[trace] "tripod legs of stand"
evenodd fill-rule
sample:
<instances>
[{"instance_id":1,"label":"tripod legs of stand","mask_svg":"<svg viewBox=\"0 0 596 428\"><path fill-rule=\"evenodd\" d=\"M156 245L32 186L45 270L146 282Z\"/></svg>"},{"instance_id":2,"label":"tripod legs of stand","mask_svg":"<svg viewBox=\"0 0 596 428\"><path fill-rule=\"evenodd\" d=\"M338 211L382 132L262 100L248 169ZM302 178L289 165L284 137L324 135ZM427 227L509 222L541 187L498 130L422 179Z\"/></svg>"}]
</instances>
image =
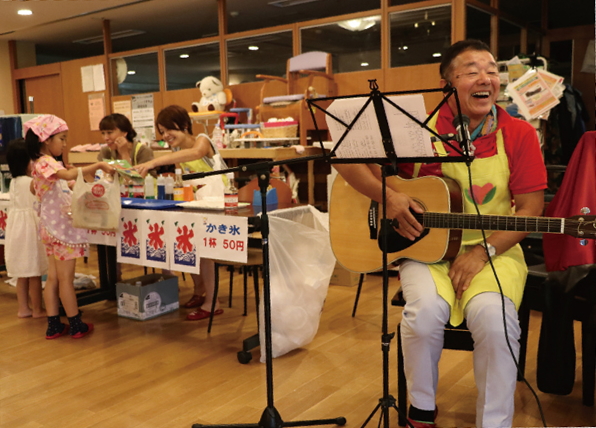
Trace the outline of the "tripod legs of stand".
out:
<instances>
[{"instance_id":1,"label":"tripod legs of stand","mask_svg":"<svg viewBox=\"0 0 596 428\"><path fill-rule=\"evenodd\" d=\"M266 197L271 167L276 163L268 163L263 171L258 173L258 179L261 196L262 206L261 222L263 257L263 288L264 326L259 325L259 328L264 327L264 333L265 343L260 345L265 347L265 357L267 396L267 405L258 423L248 424L237 424L213 425L193 424L191 428L274 428L308 426L321 425L345 425L346 419L341 417L326 419L284 422L274 405L273 380L271 310L269 248L269 225L267 211L267 202Z\"/></svg>"}]
</instances>

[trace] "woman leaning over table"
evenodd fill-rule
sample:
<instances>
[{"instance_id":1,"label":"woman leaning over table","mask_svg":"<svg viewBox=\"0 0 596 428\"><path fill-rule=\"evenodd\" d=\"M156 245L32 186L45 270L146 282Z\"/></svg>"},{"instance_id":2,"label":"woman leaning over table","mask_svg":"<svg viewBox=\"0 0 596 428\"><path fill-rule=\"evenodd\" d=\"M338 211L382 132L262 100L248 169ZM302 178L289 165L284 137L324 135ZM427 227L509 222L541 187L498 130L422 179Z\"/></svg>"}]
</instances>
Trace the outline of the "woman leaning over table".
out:
<instances>
[{"instance_id":1,"label":"woman leaning over table","mask_svg":"<svg viewBox=\"0 0 596 428\"><path fill-rule=\"evenodd\" d=\"M144 177L150 170L163 165L179 164L184 173L203 172L212 171L219 164L217 157L219 153L206 134L200 134L195 138L192 132L192 122L188 113L182 106L172 105L161 110L156 119L156 127L163 138L174 151L170 154L159 157L133 167ZM214 295L215 277L215 264L212 259L200 258L200 275L191 274L194 285L194 292L192 298L182 307L191 308L199 308L188 314L187 319L192 320L199 320L209 318ZM217 300L215 303L214 316L223 313Z\"/></svg>"}]
</instances>

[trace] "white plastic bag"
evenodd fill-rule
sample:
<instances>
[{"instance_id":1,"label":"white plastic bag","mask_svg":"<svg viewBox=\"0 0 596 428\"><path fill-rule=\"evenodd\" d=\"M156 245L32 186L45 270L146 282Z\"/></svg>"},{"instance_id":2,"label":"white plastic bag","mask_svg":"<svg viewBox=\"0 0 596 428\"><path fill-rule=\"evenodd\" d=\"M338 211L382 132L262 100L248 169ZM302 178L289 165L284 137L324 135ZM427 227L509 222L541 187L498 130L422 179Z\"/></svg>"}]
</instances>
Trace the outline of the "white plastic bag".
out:
<instances>
[{"instance_id":1,"label":"white plastic bag","mask_svg":"<svg viewBox=\"0 0 596 428\"><path fill-rule=\"evenodd\" d=\"M269 238L272 341L272 356L275 358L311 342L316 334L319 325L320 317L335 263L335 258L331 249L328 228L328 217L311 206L299 207L274 211L269 214L270 233ZM263 301L261 299L260 312L260 326L261 362L265 362L265 350Z\"/></svg>"},{"instance_id":2,"label":"white plastic bag","mask_svg":"<svg viewBox=\"0 0 596 428\"><path fill-rule=\"evenodd\" d=\"M105 176L99 180L92 183L86 183L83 177L81 168L78 168L78 175L73 189L72 202L72 211L73 227L96 230L117 231L119 226L119 219L121 211L120 189L118 181L110 180L111 177Z\"/></svg>"}]
</instances>

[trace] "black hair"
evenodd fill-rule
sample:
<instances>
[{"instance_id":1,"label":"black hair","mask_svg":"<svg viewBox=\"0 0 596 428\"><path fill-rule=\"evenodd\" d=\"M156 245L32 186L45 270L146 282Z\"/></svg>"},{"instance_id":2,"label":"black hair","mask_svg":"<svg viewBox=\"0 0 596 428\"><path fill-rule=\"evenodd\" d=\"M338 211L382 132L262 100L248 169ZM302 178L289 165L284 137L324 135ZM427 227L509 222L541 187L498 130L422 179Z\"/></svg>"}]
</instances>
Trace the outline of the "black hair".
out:
<instances>
[{"instance_id":1,"label":"black hair","mask_svg":"<svg viewBox=\"0 0 596 428\"><path fill-rule=\"evenodd\" d=\"M6 155L6 159L9 167L10 172L13 178L27 175L27 171L30 159L25 141L22 137L11 141L8 144Z\"/></svg>"},{"instance_id":2,"label":"black hair","mask_svg":"<svg viewBox=\"0 0 596 428\"><path fill-rule=\"evenodd\" d=\"M458 41L449 47L444 55L440 65L440 77L448 82L450 82L449 74L451 73L451 66L453 61L458 55L467 50L484 51L491 53L489 46L480 40L472 39Z\"/></svg>"},{"instance_id":3,"label":"black hair","mask_svg":"<svg viewBox=\"0 0 596 428\"><path fill-rule=\"evenodd\" d=\"M169 130L175 130L186 131L192 135L192 122L187 110L178 105L170 105L161 110L158 115L155 122L156 126L159 131L159 125Z\"/></svg>"},{"instance_id":4,"label":"black hair","mask_svg":"<svg viewBox=\"0 0 596 428\"><path fill-rule=\"evenodd\" d=\"M126 133L126 139L132 143L137 134L132 125L129 119L124 115L118 113L114 113L104 117L100 122L99 127L100 131L108 131L118 129L121 131Z\"/></svg>"},{"instance_id":5,"label":"black hair","mask_svg":"<svg viewBox=\"0 0 596 428\"><path fill-rule=\"evenodd\" d=\"M42 156L41 151L42 143L37 135L30 128L26 134L25 138L26 148L30 159L35 160Z\"/></svg>"}]
</instances>

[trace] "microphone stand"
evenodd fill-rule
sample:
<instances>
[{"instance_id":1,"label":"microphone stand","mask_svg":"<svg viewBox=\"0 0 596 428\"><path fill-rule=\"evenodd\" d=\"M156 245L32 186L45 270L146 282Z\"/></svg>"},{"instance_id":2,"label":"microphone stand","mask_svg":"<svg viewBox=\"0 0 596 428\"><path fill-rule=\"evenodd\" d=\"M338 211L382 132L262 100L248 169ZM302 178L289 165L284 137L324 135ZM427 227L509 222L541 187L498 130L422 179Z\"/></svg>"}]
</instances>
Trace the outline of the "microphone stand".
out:
<instances>
[{"instance_id":1,"label":"microphone stand","mask_svg":"<svg viewBox=\"0 0 596 428\"><path fill-rule=\"evenodd\" d=\"M265 340L265 353L267 404L258 423L228 424L209 425L205 424L193 424L191 428L275 428L309 426L333 424L341 426L346 425L346 417L297 421L284 421L275 407L274 400L273 369L272 344L270 285L269 231L269 224L267 210L267 191L269 184L271 166L294 162L287 161L265 162L206 173L187 174L182 177L186 180L241 170L241 171L256 170L262 203L261 226L263 257L263 292ZM294 159L295 162L322 158L321 155Z\"/></svg>"},{"instance_id":2,"label":"microphone stand","mask_svg":"<svg viewBox=\"0 0 596 428\"><path fill-rule=\"evenodd\" d=\"M329 163L376 163L381 165L382 199L382 208L381 227L378 238L379 245L382 251L382 271L383 275L382 288L382 333L381 338L383 384L382 389L383 394L376 406L362 425L363 428L369 423L378 410L381 410L378 427L389 428L389 408L397 410L400 419L406 420L407 426L414 428L404 415L404 410L397 407L395 398L389 392L389 360L390 344L396 332L388 333L388 235L387 231L393 229L392 220L387 218L386 204L387 200L387 192L386 177L397 173L397 163L432 162L471 162L472 158L467 149L467 145L460 151L446 140L444 136L438 134L427 125L431 118L450 97L455 94L458 112L461 119L461 111L455 88L408 91L385 93L379 91L377 81L369 80L370 94L322 98L314 100L307 100L313 120L317 129L313 106L317 108L344 126L345 130L328 157L334 156L337 149L365 110L369 103L373 104L386 157L382 158L337 158L329 159ZM384 105L384 101L398 110L419 126L426 129L437 138L452 147L462 157L447 156L439 158L429 157L405 158L399 159L396 154ZM423 92L439 92L447 92L447 95L427 118L425 122L422 122L385 96L395 94L411 94ZM343 121L317 104L324 101L358 97L369 97L348 125Z\"/></svg>"}]
</instances>

